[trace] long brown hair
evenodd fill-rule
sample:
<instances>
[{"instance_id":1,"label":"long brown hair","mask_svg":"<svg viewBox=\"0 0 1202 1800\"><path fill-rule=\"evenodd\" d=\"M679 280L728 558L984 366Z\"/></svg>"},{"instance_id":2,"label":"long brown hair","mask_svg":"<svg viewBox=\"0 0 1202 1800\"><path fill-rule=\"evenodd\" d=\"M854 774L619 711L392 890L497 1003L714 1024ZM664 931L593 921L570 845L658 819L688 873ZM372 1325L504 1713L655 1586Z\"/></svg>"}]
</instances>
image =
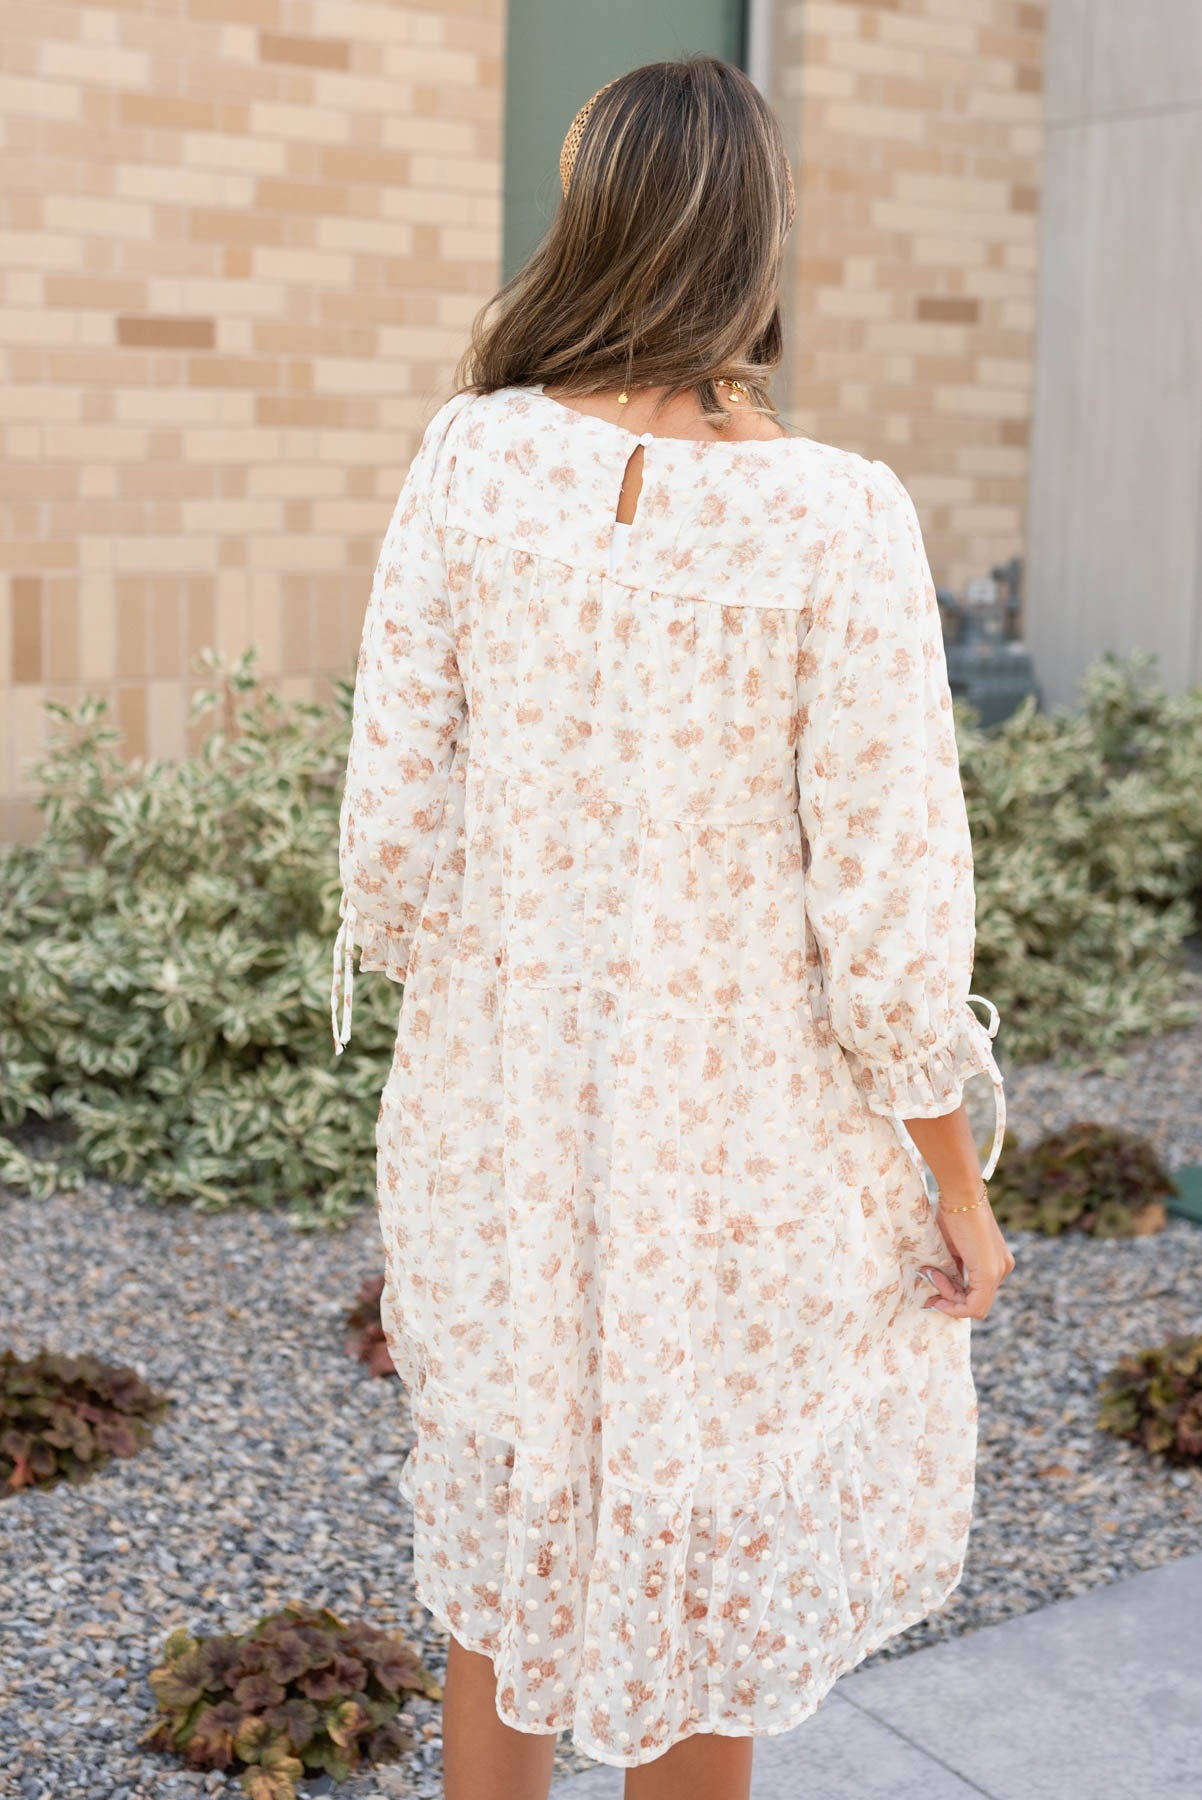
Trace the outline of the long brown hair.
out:
<instances>
[{"instance_id":1,"label":"long brown hair","mask_svg":"<svg viewBox=\"0 0 1202 1800\"><path fill-rule=\"evenodd\" d=\"M719 375L745 382L752 408L777 413L766 384L784 354L779 285L790 215L791 177L778 121L754 84L736 66L708 55L696 54L632 69L602 89L586 118L566 196L533 255L475 316L470 343L455 372L456 390L486 393L506 386L544 383L581 396L611 388L666 387L660 403L693 388L706 420L719 426L731 418L712 385Z\"/></svg>"}]
</instances>

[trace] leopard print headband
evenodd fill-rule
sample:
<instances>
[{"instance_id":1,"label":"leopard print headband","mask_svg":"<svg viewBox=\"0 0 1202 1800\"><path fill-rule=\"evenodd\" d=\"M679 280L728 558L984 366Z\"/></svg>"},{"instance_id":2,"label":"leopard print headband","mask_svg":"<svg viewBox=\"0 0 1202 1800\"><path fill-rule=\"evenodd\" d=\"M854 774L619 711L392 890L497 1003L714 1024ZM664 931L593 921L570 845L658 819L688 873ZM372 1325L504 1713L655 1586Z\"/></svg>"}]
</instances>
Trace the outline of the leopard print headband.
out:
<instances>
[{"instance_id":1,"label":"leopard print headband","mask_svg":"<svg viewBox=\"0 0 1202 1800\"><path fill-rule=\"evenodd\" d=\"M604 84L577 112L563 141L559 162L563 195L567 197L573 167L588 117L597 100L615 81L611 81ZM795 192L790 164L786 157L785 166L788 202L788 224L792 224L795 213Z\"/></svg>"}]
</instances>

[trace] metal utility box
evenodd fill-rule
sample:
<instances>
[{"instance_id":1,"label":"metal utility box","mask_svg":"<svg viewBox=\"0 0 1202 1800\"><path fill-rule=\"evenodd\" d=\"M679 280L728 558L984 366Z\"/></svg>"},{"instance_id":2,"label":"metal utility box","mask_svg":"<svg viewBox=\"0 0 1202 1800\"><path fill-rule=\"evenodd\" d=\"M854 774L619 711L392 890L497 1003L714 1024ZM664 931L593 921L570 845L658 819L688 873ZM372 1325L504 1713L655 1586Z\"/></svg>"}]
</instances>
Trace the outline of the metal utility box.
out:
<instances>
[{"instance_id":1,"label":"metal utility box","mask_svg":"<svg viewBox=\"0 0 1202 1800\"><path fill-rule=\"evenodd\" d=\"M969 582L962 600L948 589L935 590L943 621L949 683L953 696L974 707L984 728L1007 719L1030 694L1041 702L1030 653L1019 637L1021 561L1015 557L986 576Z\"/></svg>"}]
</instances>

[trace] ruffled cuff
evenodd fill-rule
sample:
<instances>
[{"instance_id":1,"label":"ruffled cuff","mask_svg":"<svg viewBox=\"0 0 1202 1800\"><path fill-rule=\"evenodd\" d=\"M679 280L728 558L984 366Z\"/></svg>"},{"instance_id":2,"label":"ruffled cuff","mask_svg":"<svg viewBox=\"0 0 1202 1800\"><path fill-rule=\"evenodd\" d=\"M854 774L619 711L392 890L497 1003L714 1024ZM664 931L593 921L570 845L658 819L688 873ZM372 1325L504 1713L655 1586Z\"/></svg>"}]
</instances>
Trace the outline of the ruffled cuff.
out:
<instances>
[{"instance_id":1,"label":"ruffled cuff","mask_svg":"<svg viewBox=\"0 0 1202 1800\"><path fill-rule=\"evenodd\" d=\"M361 914L344 889L340 900L339 915L342 922L334 943L331 1000L331 1022L336 1054L340 1054L351 1036L354 966L353 953L356 943L360 948L359 972L383 972L393 980L404 983L411 941L410 934L378 922ZM338 1020L339 999L342 1003L342 1021Z\"/></svg>"},{"instance_id":2,"label":"ruffled cuff","mask_svg":"<svg viewBox=\"0 0 1202 1800\"><path fill-rule=\"evenodd\" d=\"M995 1129L992 1147L981 1176L987 1181L995 1170L1003 1142L1006 1118L1004 1084L991 1044L1000 1023L996 1006L983 996L968 995L968 1002L978 1001L990 1010L988 1027L972 1012L965 1010L956 1035L946 1043L928 1051L884 1063L867 1058L852 1050L844 1052L868 1108L875 1114L903 1119L939 1117L955 1111L961 1102L965 1082L972 1074L987 1073L992 1081L995 1104Z\"/></svg>"}]
</instances>

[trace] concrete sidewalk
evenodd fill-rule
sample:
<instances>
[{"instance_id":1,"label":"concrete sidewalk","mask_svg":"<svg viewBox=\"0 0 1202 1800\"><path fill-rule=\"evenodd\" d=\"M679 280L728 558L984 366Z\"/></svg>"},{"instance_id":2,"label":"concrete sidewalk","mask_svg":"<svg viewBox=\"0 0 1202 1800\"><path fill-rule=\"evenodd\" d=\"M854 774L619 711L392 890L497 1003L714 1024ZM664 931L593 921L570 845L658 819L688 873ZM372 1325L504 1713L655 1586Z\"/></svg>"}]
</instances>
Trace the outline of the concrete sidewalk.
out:
<instances>
[{"instance_id":1,"label":"concrete sidewalk","mask_svg":"<svg viewBox=\"0 0 1202 1800\"><path fill-rule=\"evenodd\" d=\"M862 1667L842 1677L811 1718L783 1736L757 1741L753 1800L1086 1800L1202 1800L1202 1551L1158 1568L875 1667ZM554 1784L552 1800L621 1800L623 1771L599 1768Z\"/></svg>"}]
</instances>

